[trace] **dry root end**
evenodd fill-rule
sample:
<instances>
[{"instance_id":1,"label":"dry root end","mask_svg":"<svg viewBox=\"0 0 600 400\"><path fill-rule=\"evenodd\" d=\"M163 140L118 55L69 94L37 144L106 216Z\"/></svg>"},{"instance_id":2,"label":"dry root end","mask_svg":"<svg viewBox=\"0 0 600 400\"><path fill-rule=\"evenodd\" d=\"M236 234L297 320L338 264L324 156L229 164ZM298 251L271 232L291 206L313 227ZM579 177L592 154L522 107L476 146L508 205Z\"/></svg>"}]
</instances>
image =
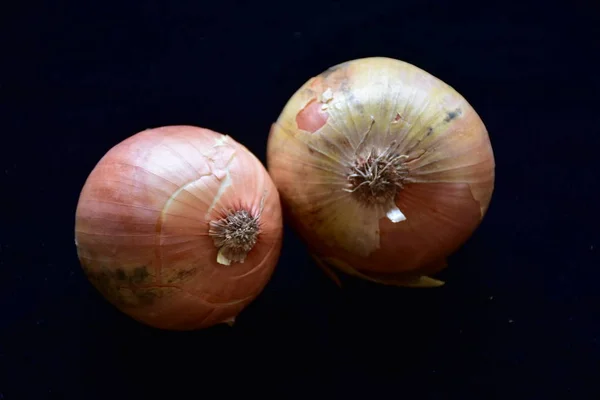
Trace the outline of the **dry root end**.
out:
<instances>
[{"instance_id":1,"label":"dry root end","mask_svg":"<svg viewBox=\"0 0 600 400\"><path fill-rule=\"evenodd\" d=\"M224 265L229 265L233 262L238 262L243 263L247 255L256 243L260 232L258 217L253 217L250 213L244 210L233 212L229 212L224 218L210 222L209 236L213 239L214 244L218 249L217 262Z\"/></svg>"},{"instance_id":2,"label":"dry root end","mask_svg":"<svg viewBox=\"0 0 600 400\"><path fill-rule=\"evenodd\" d=\"M398 190L402 189L405 180L408 174L408 169L404 163L405 159L409 156L397 154L398 147L394 142L389 148L384 151L371 150L366 157L362 157L358 156L348 175L348 179L350 186L346 191L353 193L362 204L366 205L384 205L394 201ZM394 222L403 220L406 218L396 206L388 211L388 218Z\"/></svg>"}]
</instances>

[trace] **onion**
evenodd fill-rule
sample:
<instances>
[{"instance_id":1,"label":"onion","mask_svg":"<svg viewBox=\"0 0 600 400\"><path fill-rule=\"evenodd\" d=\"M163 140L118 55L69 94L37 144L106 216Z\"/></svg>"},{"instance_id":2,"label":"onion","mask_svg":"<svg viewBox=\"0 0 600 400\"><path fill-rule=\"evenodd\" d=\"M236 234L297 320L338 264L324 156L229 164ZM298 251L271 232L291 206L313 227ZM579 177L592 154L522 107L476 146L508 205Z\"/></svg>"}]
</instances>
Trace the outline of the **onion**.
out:
<instances>
[{"instance_id":1,"label":"onion","mask_svg":"<svg viewBox=\"0 0 600 400\"><path fill-rule=\"evenodd\" d=\"M279 256L282 242L282 219L278 193L265 168L251 152L229 137L206 129L189 126L170 126L140 132L113 147L96 165L83 186L77 207L75 231L78 256L88 278L106 299L126 314L143 323L162 329L185 330L199 329L222 323L232 324L238 314L257 297L270 278Z\"/></svg>"},{"instance_id":2,"label":"onion","mask_svg":"<svg viewBox=\"0 0 600 400\"><path fill-rule=\"evenodd\" d=\"M290 222L300 234L321 266L336 277L331 267L370 281L401 286L432 287L444 283L430 276L446 267L446 259L472 235L487 211L494 188L495 161L487 131L479 116L463 97L451 87L428 73L408 63L388 58L374 57L355 60L340 64L307 81L289 100L271 130L268 143L267 166L280 195Z\"/></svg>"}]
</instances>

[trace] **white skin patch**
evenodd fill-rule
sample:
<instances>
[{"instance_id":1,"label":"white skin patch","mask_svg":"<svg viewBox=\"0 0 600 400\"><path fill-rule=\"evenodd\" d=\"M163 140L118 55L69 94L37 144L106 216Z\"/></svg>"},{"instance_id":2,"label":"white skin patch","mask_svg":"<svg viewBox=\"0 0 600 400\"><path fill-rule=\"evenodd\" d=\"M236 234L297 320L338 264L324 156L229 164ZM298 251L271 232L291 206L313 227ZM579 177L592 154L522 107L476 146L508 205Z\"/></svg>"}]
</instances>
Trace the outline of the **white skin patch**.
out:
<instances>
[{"instance_id":1,"label":"white skin patch","mask_svg":"<svg viewBox=\"0 0 600 400\"><path fill-rule=\"evenodd\" d=\"M386 215L388 219L394 223L400 222L406 220L406 216L395 206L393 208L388 211L387 211Z\"/></svg>"}]
</instances>

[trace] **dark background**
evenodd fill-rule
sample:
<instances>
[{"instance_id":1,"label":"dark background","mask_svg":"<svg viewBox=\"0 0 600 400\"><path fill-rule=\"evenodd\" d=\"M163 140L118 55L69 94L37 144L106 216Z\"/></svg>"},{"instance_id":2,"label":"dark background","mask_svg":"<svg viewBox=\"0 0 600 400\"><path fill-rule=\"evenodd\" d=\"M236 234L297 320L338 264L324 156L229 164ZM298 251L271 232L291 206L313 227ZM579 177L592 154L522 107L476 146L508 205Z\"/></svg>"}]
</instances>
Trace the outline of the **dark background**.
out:
<instances>
[{"instance_id":1,"label":"dark background","mask_svg":"<svg viewBox=\"0 0 600 400\"><path fill-rule=\"evenodd\" d=\"M0 317L0 399L105 399L271 397L279 398L538 399L600 399L600 255L598 176L599 126L598 111L598 10L590 2L480 2L476 4L424 1L306 1L289 3L126 1L99 1L16 3L2 11L0 97L1 128ZM87 282L78 264L74 243L74 214L79 192L90 170L110 147L140 130L161 125L194 124L230 134L264 160L268 130L288 98L308 78L339 62L377 54L411 62L454 86L473 105L488 127L497 160L497 185L489 214L471 240L450 259L450 268L441 275L448 283L441 289L421 291L387 288L347 278L341 291L312 263L298 237L287 229L281 261L267 289L239 318L235 329L221 326L201 332L179 333L158 331L134 322L109 305Z\"/></svg>"}]
</instances>

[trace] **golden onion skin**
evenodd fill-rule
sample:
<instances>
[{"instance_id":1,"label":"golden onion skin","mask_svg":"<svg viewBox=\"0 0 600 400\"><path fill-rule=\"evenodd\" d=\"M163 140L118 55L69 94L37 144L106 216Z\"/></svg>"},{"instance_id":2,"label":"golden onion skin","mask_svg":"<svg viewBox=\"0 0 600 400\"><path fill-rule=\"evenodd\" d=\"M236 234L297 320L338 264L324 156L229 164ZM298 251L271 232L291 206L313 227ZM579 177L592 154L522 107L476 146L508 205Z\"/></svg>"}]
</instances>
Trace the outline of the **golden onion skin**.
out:
<instances>
[{"instance_id":1,"label":"golden onion skin","mask_svg":"<svg viewBox=\"0 0 600 400\"><path fill-rule=\"evenodd\" d=\"M460 247L475 231L488 209L494 188L495 170L494 155L486 127L471 105L452 87L414 65L390 58L372 57L342 63L309 80L290 98L270 132L267 154L268 170L279 191L288 220L307 243L320 264L334 266L348 273L378 282L403 285L436 286L442 282L421 277L437 272L446 266L446 258Z\"/></svg>"}]
</instances>

